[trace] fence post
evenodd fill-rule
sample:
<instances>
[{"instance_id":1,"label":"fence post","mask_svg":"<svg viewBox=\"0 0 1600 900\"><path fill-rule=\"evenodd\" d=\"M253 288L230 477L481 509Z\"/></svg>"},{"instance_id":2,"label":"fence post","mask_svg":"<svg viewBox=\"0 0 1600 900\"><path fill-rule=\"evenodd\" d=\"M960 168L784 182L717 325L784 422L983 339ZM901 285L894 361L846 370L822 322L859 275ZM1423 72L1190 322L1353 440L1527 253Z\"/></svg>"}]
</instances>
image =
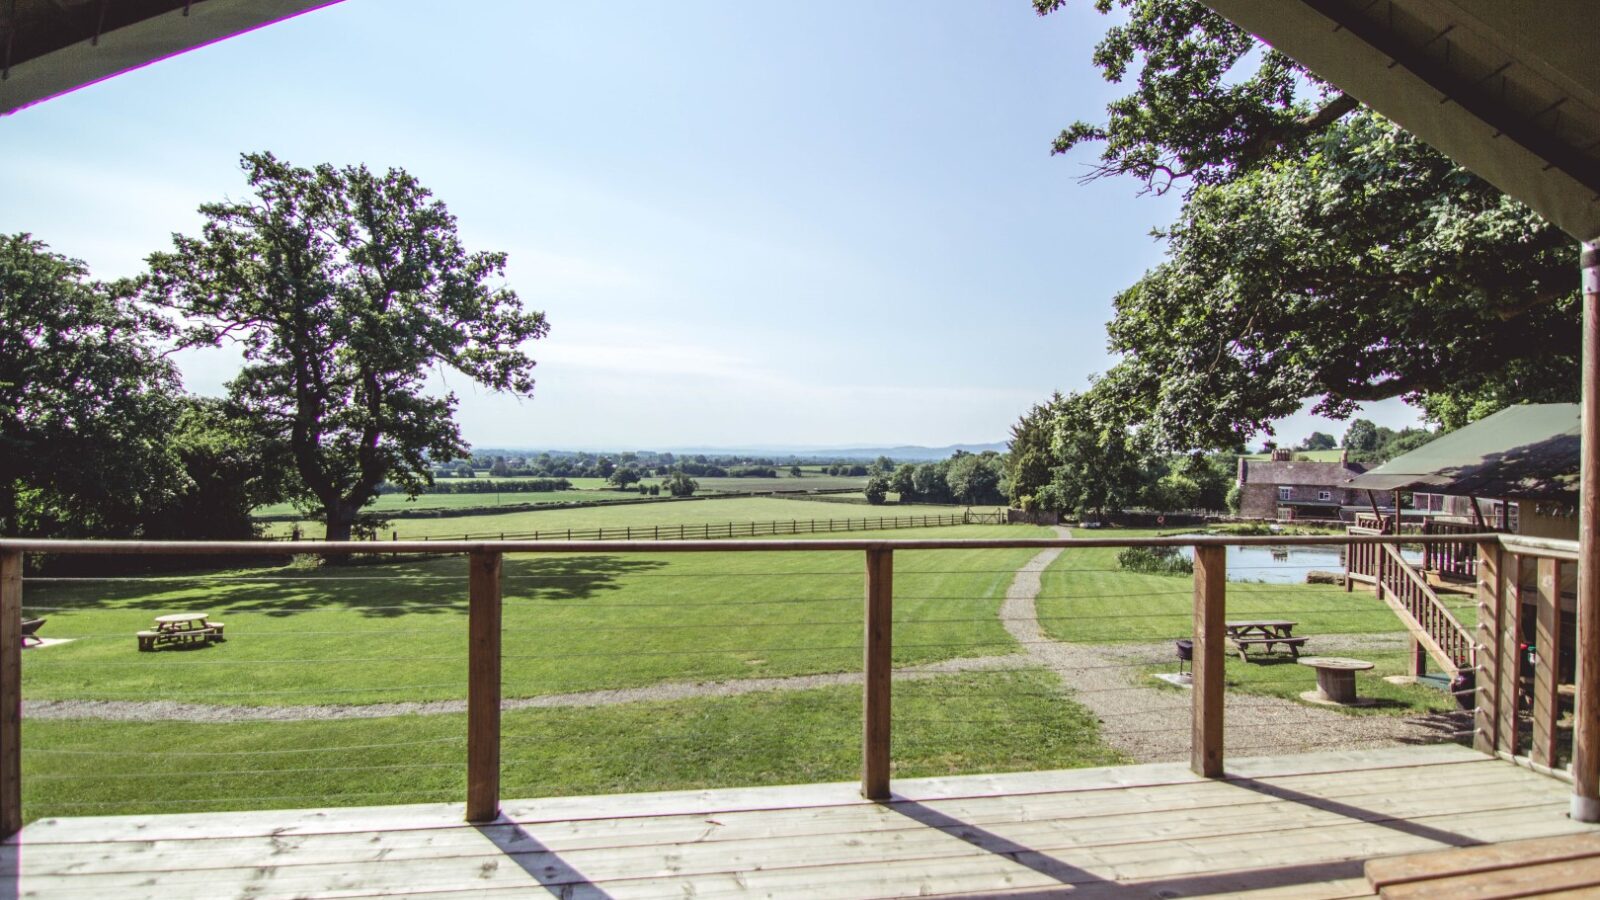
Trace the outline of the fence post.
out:
<instances>
[{"instance_id":1,"label":"fence post","mask_svg":"<svg viewBox=\"0 0 1600 900\"><path fill-rule=\"evenodd\" d=\"M1530 756L1533 762L1552 767L1556 766L1560 698L1558 692L1561 647L1563 642L1559 570L1560 562L1553 558L1539 557L1536 564L1537 578L1535 638L1536 658L1532 701L1533 727Z\"/></svg>"},{"instance_id":2,"label":"fence post","mask_svg":"<svg viewBox=\"0 0 1600 900\"><path fill-rule=\"evenodd\" d=\"M1503 643L1500 636L1505 618L1505 581L1501 573L1501 552L1498 542L1479 544L1477 550L1478 563L1477 570L1478 621L1474 659L1477 696L1475 706L1473 747L1480 752L1492 755L1499 744L1500 712L1499 696L1507 676L1507 662L1502 656ZM1509 662L1509 678L1516 678L1516 663L1514 657Z\"/></svg>"},{"instance_id":3,"label":"fence post","mask_svg":"<svg viewBox=\"0 0 1600 900\"><path fill-rule=\"evenodd\" d=\"M489 551L474 551L469 556L469 662L467 754L468 760L466 817L469 822L493 821L499 814L501 671L501 553Z\"/></svg>"},{"instance_id":4,"label":"fence post","mask_svg":"<svg viewBox=\"0 0 1600 900\"><path fill-rule=\"evenodd\" d=\"M1224 664L1225 577L1225 546L1196 546L1194 557L1194 579L1191 768L1196 774L1214 778L1223 776Z\"/></svg>"},{"instance_id":5,"label":"fence post","mask_svg":"<svg viewBox=\"0 0 1600 900\"><path fill-rule=\"evenodd\" d=\"M1508 584L1504 600L1505 606L1500 634L1502 645L1500 656L1503 671L1500 687L1498 720L1501 724L1498 749L1512 755L1518 755L1522 748L1520 730L1517 725L1522 704L1521 678L1524 601L1523 583L1526 576L1526 556L1514 553L1507 556L1506 564Z\"/></svg>"},{"instance_id":6,"label":"fence post","mask_svg":"<svg viewBox=\"0 0 1600 900\"><path fill-rule=\"evenodd\" d=\"M0 552L0 839L9 838L22 829L21 764L21 654L22 638L21 627L23 554L15 551Z\"/></svg>"},{"instance_id":7,"label":"fence post","mask_svg":"<svg viewBox=\"0 0 1600 900\"><path fill-rule=\"evenodd\" d=\"M866 799L883 800L890 797L890 763L892 656L892 606L893 550L875 549L866 551L866 583L865 606L863 764L862 793Z\"/></svg>"}]
</instances>

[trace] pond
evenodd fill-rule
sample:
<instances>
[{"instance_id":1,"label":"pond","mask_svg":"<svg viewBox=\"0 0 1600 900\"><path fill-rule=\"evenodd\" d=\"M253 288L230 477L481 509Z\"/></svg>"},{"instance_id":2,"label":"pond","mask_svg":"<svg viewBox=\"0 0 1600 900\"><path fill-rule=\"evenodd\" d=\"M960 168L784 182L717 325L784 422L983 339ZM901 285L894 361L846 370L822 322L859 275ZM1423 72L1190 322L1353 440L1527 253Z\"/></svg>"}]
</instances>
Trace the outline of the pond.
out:
<instances>
[{"instance_id":1,"label":"pond","mask_svg":"<svg viewBox=\"0 0 1600 900\"><path fill-rule=\"evenodd\" d=\"M1256 545L1252 546L1230 546L1226 548L1226 563L1228 580L1276 583L1304 583L1308 572L1315 570L1343 573L1343 548L1336 545L1300 545L1286 546ZM1402 556L1408 561L1418 565L1422 563L1422 551L1412 548L1402 548ZM1186 559L1193 559L1193 547L1183 547L1182 552Z\"/></svg>"}]
</instances>

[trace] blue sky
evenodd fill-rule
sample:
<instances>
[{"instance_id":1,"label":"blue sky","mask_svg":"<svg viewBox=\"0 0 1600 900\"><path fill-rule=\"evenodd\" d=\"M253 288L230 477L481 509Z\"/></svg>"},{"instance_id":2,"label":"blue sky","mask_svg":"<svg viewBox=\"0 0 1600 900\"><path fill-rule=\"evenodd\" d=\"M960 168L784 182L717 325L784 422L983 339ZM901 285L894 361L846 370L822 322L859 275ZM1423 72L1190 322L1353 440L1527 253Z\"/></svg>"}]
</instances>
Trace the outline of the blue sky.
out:
<instances>
[{"instance_id":1,"label":"blue sky","mask_svg":"<svg viewBox=\"0 0 1600 900\"><path fill-rule=\"evenodd\" d=\"M605 4L349 0L334 6L128 74L0 120L0 232L29 231L105 276L131 274L176 231L195 232L199 202L246 194L237 154L265 149L301 166L324 162L406 167L452 208L469 248L509 252L508 284L552 322L550 337L533 345L540 383L532 400L492 395L449 375L467 439L482 446L593 447L930 444L1002 440L1019 414L1054 389L1077 390L1110 365L1104 330L1113 296L1161 258L1149 230L1174 218L1178 198L1139 197L1132 181L1079 182L1090 156L1051 157L1050 139L1073 118L1098 119L1115 90L1088 63L1104 22L1083 3L1040 19L1025 0L774 4L699 2ZM191 353L180 360L190 390L216 394L238 364L227 352ZM1368 408L1367 416L1397 428L1415 417L1393 401ZM1280 427L1281 438L1344 428L1297 417Z\"/></svg>"}]
</instances>

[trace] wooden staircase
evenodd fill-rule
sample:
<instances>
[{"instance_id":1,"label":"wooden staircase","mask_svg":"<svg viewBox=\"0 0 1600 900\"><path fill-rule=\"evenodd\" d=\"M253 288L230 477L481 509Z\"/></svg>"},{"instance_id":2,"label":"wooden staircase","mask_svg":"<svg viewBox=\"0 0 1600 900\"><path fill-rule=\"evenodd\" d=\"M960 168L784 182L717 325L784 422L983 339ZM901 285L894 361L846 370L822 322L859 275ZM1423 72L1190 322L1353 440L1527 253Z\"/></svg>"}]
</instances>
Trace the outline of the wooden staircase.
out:
<instances>
[{"instance_id":1,"label":"wooden staircase","mask_svg":"<svg viewBox=\"0 0 1600 900\"><path fill-rule=\"evenodd\" d=\"M1421 572L1404 558L1396 545L1353 545L1347 551L1347 588L1357 581L1374 585L1375 595L1389 606L1406 627L1418 647L1433 659L1439 669L1453 679L1464 668L1472 668L1475 650L1471 634L1456 618ZM1361 533L1375 533L1361 528Z\"/></svg>"}]
</instances>

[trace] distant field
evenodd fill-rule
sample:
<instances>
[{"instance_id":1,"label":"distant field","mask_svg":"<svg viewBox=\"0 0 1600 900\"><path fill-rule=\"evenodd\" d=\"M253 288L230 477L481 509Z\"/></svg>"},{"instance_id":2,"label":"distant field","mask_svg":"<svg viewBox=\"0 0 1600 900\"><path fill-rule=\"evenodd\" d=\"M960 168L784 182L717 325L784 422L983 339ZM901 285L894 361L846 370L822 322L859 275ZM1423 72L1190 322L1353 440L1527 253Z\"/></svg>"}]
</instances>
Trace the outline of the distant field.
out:
<instances>
[{"instance_id":1,"label":"distant field","mask_svg":"<svg viewBox=\"0 0 1600 900\"><path fill-rule=\"evenodd\" d=\"M1316 462L1336 462L1340 460L1341 454L1345 451L1338 449L1331 450L1294 451L1294 457ZM1271 458L1269 453L1247 455L1243 458L1253 460L1267 460Z\"/></svg>"},{"instance_id":2,"label":"distant field","mask_svg":"<svg viewBox=\"0 0 1600 900\"><path fill-rule=\"evenodd\" d=\"M367 508L378 513L431 509L458 509L535 504L555 504L641 498L636 490L615 490L602 478L571 478L572 490L550 492L518 492L514 491L458 494L423 494L411 499L402 494L383 494ZM810 473L796 480L783 470L779 478L760 478L710 477L696 478L701 495L728 493L753 493L775 491L809 491L862 490L868 479L864 477L826 476ZM529 479L480 477L476 479L439 479L438 484L469 483L502 483L510 485ZM254 513L259 516L286 516L296 512L291 504L279 503L258 508ZM645 484L660 483L663 479L651 477L644 480Z\"/></svg>"},{"instance_id":3,"label":"distant field","mask_svg":"<svg viewBox=\"0 0 1600 900\"><path fill-rule=\"evenodd\" d=\"M961 511L961 507L890 504L882 506L757 497L649 503L605 507L558 508L446 518L395 520L384 533L397 532L401 538L458 538L465 534L510 533L607 528L667 526L707 523L836 520L918 515L946 515ZM276 522L266 525L269 535L287 535L294 523ZM312 521L301 523L302 533L308 537L320 537L321 527Z\"/></svg>"}]
</instances>

